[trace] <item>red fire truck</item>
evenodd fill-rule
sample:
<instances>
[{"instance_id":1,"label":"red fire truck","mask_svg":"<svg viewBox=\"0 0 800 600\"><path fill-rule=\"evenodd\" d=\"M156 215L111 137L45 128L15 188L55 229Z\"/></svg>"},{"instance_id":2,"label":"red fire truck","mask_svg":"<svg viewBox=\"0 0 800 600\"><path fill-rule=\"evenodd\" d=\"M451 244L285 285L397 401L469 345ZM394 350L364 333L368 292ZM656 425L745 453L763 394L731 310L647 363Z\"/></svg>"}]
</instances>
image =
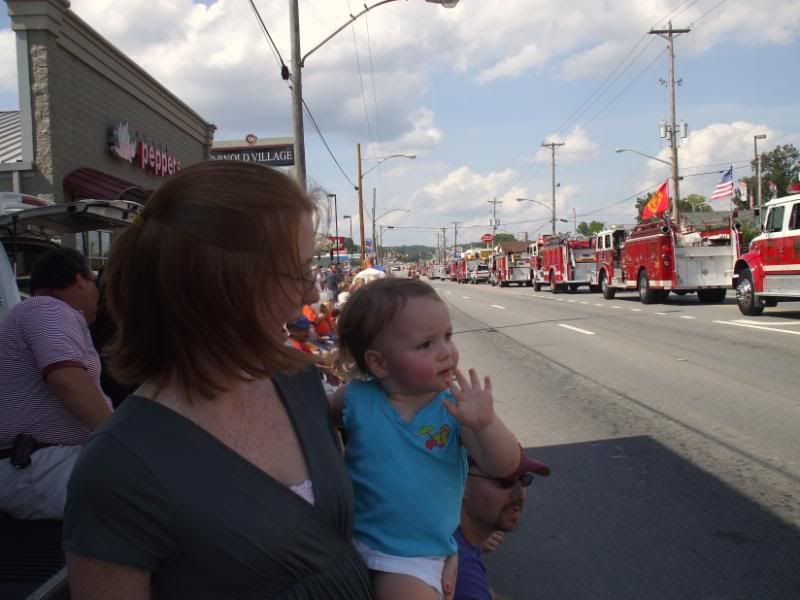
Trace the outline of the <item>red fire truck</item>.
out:
<instances>
[{"instance_id":1,"label":"red fire truck","mask_svg":"<svg viewBox=\"0 0 800 600\"><path fill-rule=\"evenodd\" d=\"M450 274L451 280L455 281L458 283L465 283L467 271L466 270L466 258L462 255L460 258L455 260L451 265L451 269Z\"/></svg>"},{"instance_id":2,"label":"red fire truck","mask_svg":"<svg viewBox=\"0 0 800 600\"><path fill-rule=\"evenodd\" d=\"M494 253L489 262L490 276L490 284L505 287L513 283L519 286L524 285L528 286L532 285L530 273L531 261L528 249L528 243L524 241L510 241L499 243L496 247Z\"/></svg>"},{"instance_id":3,"label":"red fire truck","mask_svg":"<svg viewBox=\"0 0 800 600\"><path fill-rule=\"evenodd\" d=\"M762 314L764 307L775 307L779 301L800 300L800 194L774 199L765 205L766 217L763 232L751 241L749 249L736 263L734 268L733 281L739 308L744 315L752 316Z\"/></svg>"},{"instance_id":4,"label":"red fire truck","mask_svg":"<svg viewBox=\"0 0 800 600\"><path fill-rule=\"evenodd\" d=\"M591 278L595 268L595 252L591 240L582 236L575 236L567 234L546 237L541 250L541 265L542 275L550 287L552 294L567 290L574 293L581 285L591 286Z\"/></svg>"},{"instance_id":5,"label":"red fire truck","mask_svg":"<svg viewBox=\"0 0 800 600\"><path fill-rule=\"evenodd\" d=\"M530 274L530 278L535 291L540 291L543 284L549 283L542 268L542 252L545 242L549 236L541 236L541 237L528 246L531 265Z\"/></svg>"},{"instance_id":6,"label":"red fire truck","mask_svg":"<svg viewBox=\"0 0 800 600\"><path fill-rule=\"evenodd\" d=\"M594 281L600 286L606 299L613 298L617 290L638 290L641 302L647 304L665 301L671 291L681 295L696 291L700 302L721 302L725 297L727 289L731 287L734 265L740 253L741 237L738 231L740 225L728 214L723 221L679 227L668 219L638 224L624 237L611 231L598 233L597 265Z\"/></svg>"}]
</instances>

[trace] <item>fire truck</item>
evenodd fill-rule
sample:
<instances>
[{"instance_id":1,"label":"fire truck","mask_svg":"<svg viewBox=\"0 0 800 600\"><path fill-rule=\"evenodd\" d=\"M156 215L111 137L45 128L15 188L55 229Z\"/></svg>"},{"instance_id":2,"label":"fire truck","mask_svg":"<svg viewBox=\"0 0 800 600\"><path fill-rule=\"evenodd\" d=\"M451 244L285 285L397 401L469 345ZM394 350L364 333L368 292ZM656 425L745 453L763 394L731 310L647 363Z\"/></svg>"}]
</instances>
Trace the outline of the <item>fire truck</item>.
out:
<instances>
[{"instance_id":1,"label":"fire truck","mask_svg":"<svg viewBox=\"0 0 800 600\"><path fill-rule=\"evenodd\" d=\"M648 304L665 301L671 291L681 295L697 291L699 302L721 302L731 286L735 263L740 253L741 241L738 224L731 215L726 215L722 221L680 226L667 219L643 223L634 227L625 235L612 230L602 232L597 236L596 271L593 281L600 287L606 299L613 299L617 290L637 290L642 303Z\"/></svg>"},{"instance_id":2,"label":"fire truck","mask_svg":"<svg viewBox=\"0 0 800 600\"><path fill-rule=\"evenodd\" d=\"M541 275L549 286L552 293L557 293L564 291L574 292L582 285L591 286L591 278L595 268L595 252L591 240L582 236L575 236L567 234L546 237L540 250L541 256ZM535 280L533 286L537 289Z\"/></svg>"},{"instance_id":3,"label":"fire truck","mask_svg":"<svg viewBox=\"0 0 800 600\"><path fill-rule=\"evenodd\" d=\"M542 251L545 242L549 236L544 235L529 245L528 249L529 251L531 267L530 268L530 279L536 292L540 291L542 285L548 283L542 267Z\"/></svg>"},{"instance_id":4,"label":"fire truck","mask_svg":"<svg viewBox=\"0 0 800 600\"><path fill-rule=\"evenodd\" d=\"M493 256L489 258L490 281L491 285L499 285L504 288L513 283L519 286L524 285L528 286L532 284L530 275L531 261L527 242L521 241L500 242L495 248Z\"/></svg>"},{"instance_id":5,"label":"fire truck","mask_svg":"<svg viewBox=\"0 0 800 600\"><path fill-rule=\"evenodd\" d=\"M781 301L800 300L800 193L770 201L765 205L766 217L762 233L751 241L748 252L742 255L736 262L733 275L733 283L739 308L744 315L753 316L761 314L765 307L774 307Z\"/></svg>"}]
</instances>

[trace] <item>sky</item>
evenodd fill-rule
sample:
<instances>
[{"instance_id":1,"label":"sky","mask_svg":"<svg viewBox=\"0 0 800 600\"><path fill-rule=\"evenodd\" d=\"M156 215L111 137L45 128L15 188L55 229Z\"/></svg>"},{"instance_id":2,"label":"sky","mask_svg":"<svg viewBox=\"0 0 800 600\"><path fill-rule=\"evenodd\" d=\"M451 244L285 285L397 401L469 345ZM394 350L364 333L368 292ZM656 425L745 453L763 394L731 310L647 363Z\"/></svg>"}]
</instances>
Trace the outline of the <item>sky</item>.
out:
<instances>
[{"instance_id":1,"label":"sky","mask_svg":"<svg viewBox=\"0 0 800 600\"><path fill-rule=\"evenodd\" d=\"M373 9L309 56L302 71L303 96L331 153L306 115L305 134L309 186L336 196L340 235L349 235L350 215L357 240L356 143L362 145L365 201L369 210L375 196L377 224L385 226L384 245L436 244L438 231L445 226L448 243L474 241L491 229L492 200L497 200L498 231L534 237L550 230L552 190L550 152L542 143L565 142L556 152L556 214L560 231L571 231L575 222L598 220L610 225L634 222L634 198L656 188L670 173L669 166L630 152L615 153L621 146L669 161L669 144L659 136L659 123L669 118L667 41L647 32L653 28L690 28L692 32L675 37L676 117L688 124L688 136L680 143L681 196L694 193L710 196L724 169L734 165L734 179L750 175L754 134L765 134L759 149L770 150L780 144L800 145L800 91L800 0L570 0L462 0L452 10L424 0L400 0ZM279 57L271 49L248 0L71 0L72 10L218 129L217 140L243 139L250 132L262 138L292 137L290 91L280 76ZM358 0L299 0L301 52L307 52L365 6ZM5 9L0 11L0 110L18 108L13 36ZM252 0L286 64L290 63L289 0ZM415 153L416 159L394 157L381 163L377 158ZM542 202L516 202L517 197Z\"/></svg>"}]
</instances>

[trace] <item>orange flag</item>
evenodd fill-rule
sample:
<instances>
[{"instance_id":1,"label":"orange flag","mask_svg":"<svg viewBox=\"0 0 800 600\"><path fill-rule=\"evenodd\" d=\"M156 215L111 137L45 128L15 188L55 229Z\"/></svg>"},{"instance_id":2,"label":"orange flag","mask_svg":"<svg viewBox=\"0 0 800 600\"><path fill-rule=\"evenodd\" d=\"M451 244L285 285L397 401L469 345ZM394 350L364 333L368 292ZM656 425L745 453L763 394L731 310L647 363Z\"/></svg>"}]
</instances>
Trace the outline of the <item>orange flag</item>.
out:
<instances>
[{"instance_id":1,"label":"orange flag","mask_svg":"<svg viewBox=\"0 0 800 600\"><path fill-rule=\"evenodd\" d=\"M667 179L651 197L643 209L642 216L642 220L654 217L660 217L663 213L669 209L669 203L668 180Z\"/></svg>"}]
</instances>

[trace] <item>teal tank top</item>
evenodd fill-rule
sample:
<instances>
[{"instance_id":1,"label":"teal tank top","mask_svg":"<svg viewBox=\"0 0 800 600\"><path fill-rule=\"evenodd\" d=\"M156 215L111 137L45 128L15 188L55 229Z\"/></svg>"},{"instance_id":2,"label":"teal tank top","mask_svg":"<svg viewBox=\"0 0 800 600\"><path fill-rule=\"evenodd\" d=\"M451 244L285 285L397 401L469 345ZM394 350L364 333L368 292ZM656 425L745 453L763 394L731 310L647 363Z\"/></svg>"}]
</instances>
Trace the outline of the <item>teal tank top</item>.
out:
<instances>
[{"instance_id":1,"label":"teal tank top","mask_svg":"<svg viewBox=\"0 0 800 600\"><path fill-rule=\"evenodd\" d=\"M343 414L347 438L345 460L353 482L355 501L354 536L373 549L395 556L440 557L456 553L457 545L453 535L459 524L461 503L467 471L465 450L460 441L461 426L443 405L442 398L453 399L449 390L441 393L406 423L395 411L379 383L374 381L348 383Z\"/></svg>"}]
</instances>

